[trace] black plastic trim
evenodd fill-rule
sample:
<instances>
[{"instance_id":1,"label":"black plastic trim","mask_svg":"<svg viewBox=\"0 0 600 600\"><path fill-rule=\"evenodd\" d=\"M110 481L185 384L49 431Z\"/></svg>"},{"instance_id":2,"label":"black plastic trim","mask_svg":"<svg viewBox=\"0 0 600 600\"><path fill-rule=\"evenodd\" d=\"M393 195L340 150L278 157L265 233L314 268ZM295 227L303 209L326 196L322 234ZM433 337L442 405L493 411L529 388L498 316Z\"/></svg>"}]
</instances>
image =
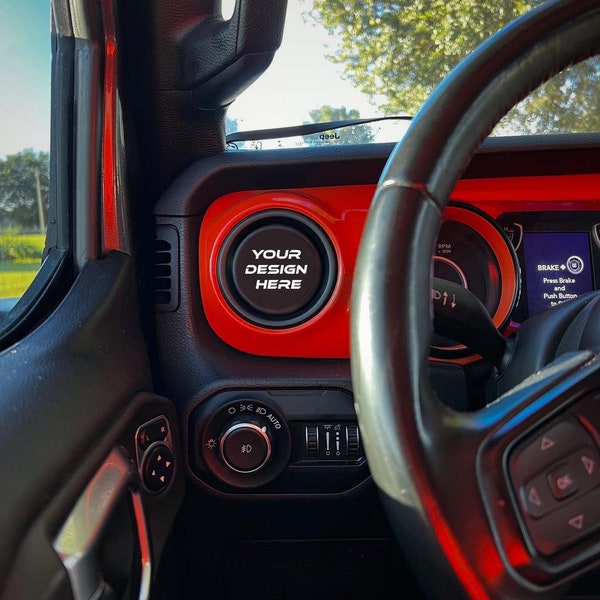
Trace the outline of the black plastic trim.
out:
<instances>
[{"instance_id":1,"label":"black plastic trim","mask_svg":"<svg viewBox=\"0 0 600 600\"><path fill-rule=\"evenodd\" d=\"M166 190L155 206L154 214L165 216L190 216L203 213L213 200L224 194L241 190L369 184L375 184L395 144L371 144L256 151L230 151L216 154L192 165ZM584 134L536 136L519 136L487 139L481 146L463 175L464 179L597 173L600 162L600 134Z\"/></svg>"}]
</instances>

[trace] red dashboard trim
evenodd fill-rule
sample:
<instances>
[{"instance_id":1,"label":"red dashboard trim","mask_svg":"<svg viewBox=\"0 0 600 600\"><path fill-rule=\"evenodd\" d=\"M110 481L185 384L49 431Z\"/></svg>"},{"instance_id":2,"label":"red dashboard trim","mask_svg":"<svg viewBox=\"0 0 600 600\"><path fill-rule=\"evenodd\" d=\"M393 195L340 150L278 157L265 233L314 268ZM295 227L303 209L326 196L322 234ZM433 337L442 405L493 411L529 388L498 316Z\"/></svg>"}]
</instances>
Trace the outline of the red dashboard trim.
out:
<instances>
[{"instance_id":1,"label":"red dashboard trim","mask_svg":"<svg viewBox=\"0 0 600 600\"><path fill-rule=\"evenodd\" d=\"M350 353L349 328L350 292L357 250L375 185L362 185L282 190L236 192L216 199L208 209L200 231L199 250L200 290L205 313L209 323L217 335L232 347L247 353L264 356L318 358L348 358ZM247 322L230 307L221 292L217 276L217 263L220 248L230 231L242 220L258 212L273 209L285 209L297 212L314 220L331 239L338 261L337 281L330 299L320 312L308 321L287 329L267 329ZM555 211L600 210L600 175L576 175L568 176L499 178L459 181L451 198L478 208L494 218L506 212L551 210Z\"/></svg>"}]
</instances>

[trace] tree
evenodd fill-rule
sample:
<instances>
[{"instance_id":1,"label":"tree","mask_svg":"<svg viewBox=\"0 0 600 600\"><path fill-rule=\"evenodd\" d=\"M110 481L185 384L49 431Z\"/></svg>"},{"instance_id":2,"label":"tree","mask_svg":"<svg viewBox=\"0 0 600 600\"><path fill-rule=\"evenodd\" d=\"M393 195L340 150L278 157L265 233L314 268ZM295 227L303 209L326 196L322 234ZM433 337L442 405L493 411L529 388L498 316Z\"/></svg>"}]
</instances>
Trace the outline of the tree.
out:
<instances>
[{"instance_id":1,"label":"tree","mask_svg":"<svg viewBox=\"0 0 600 600\"><path fill-rule=\"evenodd\" d=\"M503 25L542 1L503 0L493 3L469 0L314 0L312 17L320 22L339 43L328 56L331 61L343 65L346 77L387 114L416 113L435 87L463 57ZM551 132L600 130L600 114L597 103L600 87L600 58L593 58L564 72L537 90L513 110L500 126L505 131Z\"/></svg>"},{"instance_id":2,"label":"tree","mask_svg":"<svg viewBox=\"0 0 600 600\"><path fill-rule=\"evenodd\" d=\"M320 138L327 142L329 136L338 135L334 138L331 138L332 143L341 144L354 144L369 143L373 141L374 134L371 128L367 125L356 125L310 135L303 136L304 141L311 145L315 144L315 140ZM323 123L333 121L339 121L359 119L360 115L359 111L355 109L347 109L344 105L338 108L327 105L323 105L319 108L309 111L311 121L308 123Z\"/></svg>"},{"instance_id":3,"label":"tree","mask_svg":"<svg viewBox=\"0 0 600 600\"><path fill-rule=\"evenodd\" d=\"M0 223L5 226L16 226L26 230L43 230L48 207L49 187L49 152L35 152L31 149L27 149L15 154L6 156L4 160L0 159Z\"/></svg>"}]
</instances>

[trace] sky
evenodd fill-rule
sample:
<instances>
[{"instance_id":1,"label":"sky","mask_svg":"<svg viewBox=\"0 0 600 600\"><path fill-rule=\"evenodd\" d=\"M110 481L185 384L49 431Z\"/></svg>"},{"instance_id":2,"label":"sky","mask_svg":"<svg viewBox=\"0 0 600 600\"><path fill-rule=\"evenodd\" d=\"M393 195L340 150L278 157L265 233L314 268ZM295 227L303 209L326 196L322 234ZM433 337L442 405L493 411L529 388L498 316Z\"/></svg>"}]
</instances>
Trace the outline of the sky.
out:
<instances>
[{"instance_id":1,"label":"sky","mask_svg":"<svg viewBox=\"0 0 600 600\"><path fill-rule=\"evenodd\" d=\"M352 84L343 78L342 69L325 58L326 53L334 49L326 32L313 21L304 18L303 14L312 8L312 0L288 0L288 12L282 45L268 70L230 106L228 116L237 120L239 130L256 129L300 124L310 120L309 111L325 104L359 110L361 117L374 116L380 114ZM2 0L0 4L0 123L0 158L27 148L48 151L50 142L50 11L49 0Z\"/></svg>"},{"instance_id":2,"label":"sky","mask_svg":"<svg viewBox=\"0 0 600 600\"><path fill-rule=\"evenodd\" d=\"M336 48L324 29L311 20L306 20L303 16L312 6L311 0L289 0L282 44L270 66L265 73L230 106L228 116L237 120L241 129L255 129L299 124L310 120L309 111L327 104L335 107L344 106L349 109L358 109L362 118L380 114L352 84L343 78L342 67L326 59L325 55Z\"/></svg>"},{"instance_id":3,"label":"sky","mask_svg":"<svg viewBox=\"0 0 600 600\"><path fill-rule=\"evenodd\" d=\"M288 0L286 20L282 43L271 64L264 74L237 98L228 109L228 117L237 120L238 130L242 131L299 125L305 122L311 122L310 111L326 104L336 108L344 106L349 110L356 109L362 118L384 116L370 101L344 77L343 67L326 58L327 54L335 54L335 42L322 27L307 15L312 7L312 0ZM408 121L387 121L371 126L374 141L395 142L403 136L408 127ZM282 140L268 140L261 143L261 148L294 147L296 141L301 142L301 138ZM311 143L322 145L330 142L319 142L316 135Z\"/></svg>"},{"instance_id":4,"label":"sky","mask_svg":"<svg viewBox=\"0 0 600 600\"><path fill-rule=\"evenodd\" d=\"M1 0L0 5L0 126L0 159L26 148L37 150L48 150L50 143L50 72L51 58L50 35L50 3L46 0Z\"/></svg>"}]
</instances>

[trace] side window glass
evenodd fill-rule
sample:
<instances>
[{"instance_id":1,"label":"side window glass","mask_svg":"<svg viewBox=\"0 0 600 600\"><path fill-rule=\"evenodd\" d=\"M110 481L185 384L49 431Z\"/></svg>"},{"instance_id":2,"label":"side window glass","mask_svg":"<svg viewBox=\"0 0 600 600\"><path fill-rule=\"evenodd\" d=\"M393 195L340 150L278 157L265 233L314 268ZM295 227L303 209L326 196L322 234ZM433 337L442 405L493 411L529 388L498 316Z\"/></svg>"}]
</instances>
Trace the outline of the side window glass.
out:
<instances>
[{"instance_id":1,"label":"side window glass","mask_svg":"<svg viewBox=\"0 0 600 600\"><path fill-rule=\"evenodd\" d=\"M20 0L20 2L4 2L0 24L0 111L0 315L9 311L23 294L33 280L42 263L47 223L49 188L50 109L51 77L51 45L50 6L48 2L37 0Z\"/></svg>"}]
</instances>

